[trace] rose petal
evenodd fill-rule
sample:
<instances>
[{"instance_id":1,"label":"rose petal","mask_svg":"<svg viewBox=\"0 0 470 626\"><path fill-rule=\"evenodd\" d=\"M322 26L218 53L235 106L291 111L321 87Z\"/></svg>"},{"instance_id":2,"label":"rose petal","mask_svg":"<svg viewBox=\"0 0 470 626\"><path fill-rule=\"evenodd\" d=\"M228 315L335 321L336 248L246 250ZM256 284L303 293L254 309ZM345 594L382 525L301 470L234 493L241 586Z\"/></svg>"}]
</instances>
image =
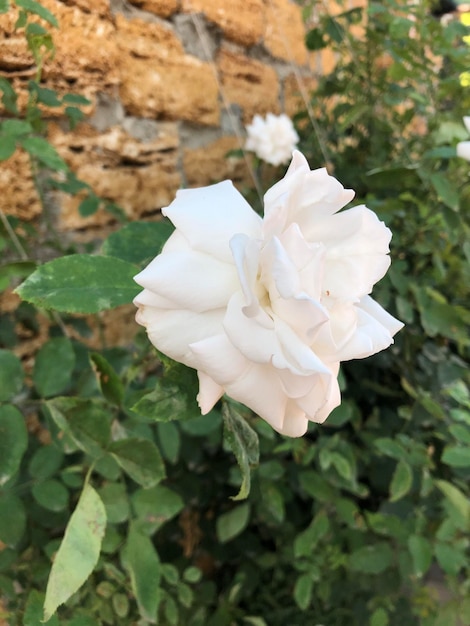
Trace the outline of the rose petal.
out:
<instances>
[{"instance_id":1,"label":"rose petal","mask_svg":"<svg viewBox=\"0 0 470 626\"><path fill-rule=\"evenodd\" d=\"M470 161L470 141L462 141L464 142L459 142L456 147L457 156L467 160L468 161Z\"/></svg>"},{"instance_id":2,"label":"rose petal","mask_svg":"<svg viewBox=\"0 0 470 626\"><path fill-rule=\"evenodd\" d=\"M247 359L233 345L229 340L226 334L219 332L200 341L191 343L190 348L198 364L198 369L202 370L208 374L217 384L224 386L237 378L241 377L246 372L250 365Z\"/></svg>"},{"instance_id":3,"label":"rose petal","mask_svg":"<svg viewBox=\"0 0 470 626\"><path fill-rule=\"evenodd\" d=\"M358 317L357 328L351 339L338 352L338 358L343 361L359 358L364 358L372 355L386 348L393 343L393 335L403 327L403 324L392 316L376 302L371 298L367 296L362 299L360 303L356 308Z\"/></svg>"},{"instance_id":4,"label":"rose petal","mask_svg":"<svg viewBox=\"0 0 470 626\"><path fill-rule=\"evenodd\" d=\"M197 402L203 415L207 414L215 405L222 396L224 392L224 389L203 372L198 369L199 388L199 392L197 396Z\"/></svg>"},{"instance_id":5,"label":"rose petal","mask_svg":"<svg viewBox=\"0 0 470 626\"><path fill-rule=\"evenodd\" d=\"M203 251L225 262L231 262L232 258L229 243L235 233L244 233L254 238L260 237L262 220L253 210L243 197L233 186L232 181L224 181L215 185L194 189L181 190L177 192L176 199L167 207L162 209L162 213L168 217L187 239L193 249Z\"/></svg>"},{"instance_id":6,"label":"rose petal","mask_svg":"<svg viewBox=\"0 0 470 626\"><path fill-rule=\"evenodd\" d=\"M233 264L224 263L206 254L195 251L181 251L162 254L157 257L141 272L133 279L140 285L176 303L178 308L187 308L193 311L204 311L225 306L231 296L238 288L238 278Z\"/></svg>"},{"instance_id":7,"label":"rose petal","mask_svg":"<svg viewBox=\"0 0 470 626\"><path fill-rule=\"evenodd\" d=\"M191 367L197 368L197 362L189 345L221 332L224 309L214 310L204 313L197 313L186 310L164 310L143 306L138 311L138 322L146 328L150 340L155 347L166 355Z\"/></svg>"}]
</instances>

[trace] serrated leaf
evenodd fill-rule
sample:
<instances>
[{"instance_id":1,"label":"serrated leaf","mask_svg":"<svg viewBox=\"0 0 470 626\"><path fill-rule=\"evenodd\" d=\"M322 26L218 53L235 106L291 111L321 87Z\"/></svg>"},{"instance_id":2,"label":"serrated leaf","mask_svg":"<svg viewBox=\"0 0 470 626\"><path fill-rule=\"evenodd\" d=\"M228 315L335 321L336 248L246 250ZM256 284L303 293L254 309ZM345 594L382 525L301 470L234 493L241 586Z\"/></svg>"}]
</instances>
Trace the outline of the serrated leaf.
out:
<instances>
[{"instance_id":1,"label":"serrated leaf","mask_svg":"<svg viewBox=\"0 0 470 626\"><path fill-rule=\"evenodd\" d=\"M15 546L21 541L26 525L26 512L22 501L15 495L8 493L0 493L0 541L8 546Z\"/></svg>"},{"instance_id":2,"label":"serrated leaf","mask_svg":"<svg viewBox=\"0 0 470 626\"><path fill-rule=\"evenodd\" d=\"M145 488L151 487L159 483L166 476L164 463L156 446L150 441L146 439L130 438L113 442L109 447L108 450L113 456L125 472L134 480Z\"/></svg>"},{"instance_id":3,"label":"serrated leaf","mask_svg":"<svg viewBox=\"0 0 470 626\"><path fill-rule=\"evenodd\" d=\"M349 557L349 566L351 570L371 574L379 574L386 570L393 563L393 553L389 544L384 542L377 542L372 545L365 546L353 551Z\"/></svg>"},{"instance_id":4,"label":"serrated leaf","mask_svg":"<svg viewBox=\"0 0 470 626\"><path fill-rule=\"evenodd\" d=\"M247 498L249 494L251 481L250 474L251 468L257 466L259 461L259 441L257 433L250 427L246 421L231 405L224 403L223 409L224 431L224 439L228 444L234 453L241 471L242 477L242 483L239 491L237 495L232 497L233 500L239 500Z\"/></svg>"},{"instance_id":5,"label":"serrated leaf","mask_svg":"<svg viewBox=\"0 0 470 626\"><path fill-rule=\"evenodd\" d=\"M109 362L99 353L94 352L90 354L90 360L96 376L100 388L104 396L109 402L118 406L121 406L124 396L124 387L116 372Z\"/></svg>"},{"instance_id":6,"label":"serrated leaf","mask_svg":"<svg viewBox=\"0 0 470 626\"><path fill-rule=\"evenodd\" d=\"M0 90L2 93L2 102L8 112L18 115L18 109L16 104L17 100L17 95L15 91L9 81L5 78L0 76Z\"/></svg>"},{"instance_id":7,"label":"serrated leaf","mask_svg":"<svg viewBox=\"0 0 470 626\"><path fill-rule=\"evenodd\" d=\"M33 14L37 15L46 21L54 27L58 27L58 22L56 18L50 11L40 4L34 0L15 0L17 6L21 7L26 11Z\"/></svg>"},{"instance_id":8,"label":"serrated leaf","mask_svg":"<svg viewBox=\"0 0 470 626\"><path fill-rule=\"evenodd\" d=\"M314 582L310 574L303 574L298 577L295 584L293 593L295 601L301 610L306 610L310 604L312 595L313 584Z\"/></svg>"},{"instance_id":9,"label":"serrated leaf","mask_svg":"<svg viewBox=\"0 0 470 626\"><path fill-rule=\"evenodd\" d=\"M36 590L32 590L29 595L26 604L22 622L23 626L59 626L59 621L56 615L52 616L48 621L43 621L43 614L44 594Z\"/></svg>"},{"instance_id":10,"label":"serrated leaf","mask_svg":"<svg viewBox=\"0 0 470 626\"><path fill-rule=\"evenodd\" d=\"M163 385L159 380L154 390L144 396L135 404L131 408L132 411L148 420L160 422L167 422L174 420L181 419L184 415L186 411L186 401L179 388L173 385Z\"/></svg>"},{"instance_id":11,"label":"serrated leaf","mask_svg":"<svg viewBox=\"0 0 470 626\"><path fill-rule=\"evenodd\" d=\"M320 540L325 536L328 531L330 526L327 514L323 511L320 511L305 530L298 534L294 543L294 554L296 558L302 557L307 557L313 553L313 551Z\"/></svg>"},{"instance_id":12,"label":"serrated leaf","mask_svg":"<svg viewBox=\"0 0 470 626\"><path fill-rule=\"evenodd\" d=\"M59 428L67 434L79 448L95 459L101 458L105 453L111 438L111 420L112 416L103 404L96 400L67 397L59 397L46 402L45 406L49 409L50 415Z\"/></svg>"},{"instance_id":13,"label":"serrated leaf","mask_svg":"<svg viewBox=\"0 0 470 626\"><path fill-rule=\"evenodd\" d=\"M28 86L30 90L36 94L38 101L48 106L53 108L62 106L61 100L59 99L56 91L45 87L40 86L36 81L29 81Z\"/></svg>"},{"instance_id":14,"label":"serrated leaf","mask_svg":"<svg viewBox=\"0 0 470 626\"><path fill-rule=\"evenodd\" d=\"M408 547L412 557L415 576L421 577L427 572L431 564L433 556L433 551L431 543L425 537L417 535L411 535L408 539Z\"/></svg>"},{"instance_id":15,"label":"serrated leaf","mask_svg":"<svg viewBox=\"0 0 470 626\"><path fill-rule=\"evenodd\" d=\"M470 523L470 499L454 485L444 480L436 480L435 484L438 488L445 496L455 509L467 523Z\"/></svg>"},{"instance_id":16,"label":"serrated leaf","mask_svg":"<svg viewBox=\"0 0 470 626\"><path fill-rule=\"evenodd\" d=\"M36 158L42 165L55 171L65 172L69 169L66 163L60 156L52 145L45 139L41 137L26 137L18 139L21 145L28 153Z\"/></svg>"},{"instance_id":17,"label":"serrated leaf","mask_svg":"<svg viewBox=\"0 0 470 626\"><path fill-rule=\"evenodd\" d=\"M250 507L248 503L244 503L235 507L231 510L221 515L217 519L216 526L217 536L220 543L225 543L233 539L241 533L246 527L249 521Z\"/></svg>"},{"instance_id":18,"label":"serrated leaf","mask_svg":"<svg viewBox=\"0 0 470 626\"><path fill-rule=\"evenodd\" d=\"M39 394L44 398L50 397L59 394L67 389L71 382L75 363L75 354L70 340L66 337L59 337L51 339L43 345L36 356L33 371L33 382Z\"/></svg>"},{"instance_id":19,"label":"serrated leaf","mask_svg":"<svg viewBox=\"0 0 470 626\"><path fill-rule=\"evenodd\" d=\"M16 407L12 405L5 404L0 406L0 487L6 483L18 470L23 456L26 450L28 442L28 435L25 423L24 417Z\"/></svg>"},{"instance_id":20,"label":"serrated leaf","mask_svg":"<svg viewBox=\"0 0 470 626\"><path fill-rule=\"evenodd\" d=\"M0 402L11 400L15 395L19 393L23 385L24 373L21 362L17 356L8 350L0 350Z\"/></svg>"},{"instance_id":21,"label":"serrated leaf","mask_svg":"<svg viewBox=\"0 0 470 626\"><path fill-rule=\"evenodd\" d=\"M441 459L443 463L453 467L470 467L470 447L466 447L458 445L447 445L444 449Z\"/></svg>"},{"instance_id":22,"label":"serrated leaf","mask_svg":"<svg viewBox=\"0 0 470 626\"><path fill-rule=\"evenodd\" d=\"M64 103L80 105L84 105L84 106L92 104L91 103L91 101L85 97L79 94L75 94L69 93L65 95L64 94L63 101Z\"/></svg>"},{"instance_id":23,"label":"serrated leaf","mask_svg":"<svg viewBox=\"0 0 470 626\"><path fill-rule=\"evenodd\" d=\"M76 254L55 259L39 267L16 291L23 299L43 308L74 313L94 313L119 306L123 304L130 303L140 290L133 280L137 270L135 266L116 258L111 257Z\"/></svg>"},{"instance_id":24,"label":"serrated leaf","mask_svg":"<svg viewBox=\"0 0 470 626\"><path fill-rule=\"evenodd\" d=\"M389 498L391 502L396 502L407 494L411 489L413 482L413 473L409 464L402 460L400 460L397 465L393 475L390 487L390 496Z\"/></svg>"},{"instance_id":25,"label":"serrated leaf","mask_svg":"<svg viewBox=\"0 0 470 626\"><path fill-rule=\"evenodd\" d=\"M139 531L135 524L131 524L128 537L125 548L124 558L125 566L129 571L132 588L136 598L141 616L152 623L156 623L157 612L160 601L160 596L159 591L161 576L161 564L157 553L150 539Z\"/></svg>"},{"instance_id":26,"label":"serrated leaf","mask_svg":"<svg viewBox=\"0 0 470 626\"><path fill-rule=\"evenodd\" d=\"M135 514L138 519L140 528L150 535L160 528L163 524L177 515L184 507L184 503L180 495L161 484L149 489L138 489L132 496L132 504Z\"/></svg>"},{"instance_id":27,"label":"serrated leaf","mask_svg":"<svg viewBox=\"0 0 470 626\"><path fill-rule=\"evenodd\" d=\"M139 221L130 223L118 231L110 235L103 244L103 253L139 265L155 257L160 253L163 246L175 228L168 221L148 222Z\"/></svg>"},{"instance_id":28,"label":"serrated leaf","mask_svg":"<svg viewBox=\"0 0 470 626\"><path fill-rule=\"evenodd\" d=\"M0 134L0 161L9 159L13 155L16 150L16 137L10 135Z\"/></svg>"},{"instance_id":29,"label":"serrated leaf","mask_svg":"<svg viewBox=\"0 0 470 626\"><path fill-rule=\"evenodd\" d=\"M92 194L91 193L80 202L78 209L79 213L82 217L87 217L93 215L98 209L100 205L100 199L96 196Z\"/></svg>"},{"instance_id":30,"label":"serrated leaf","mask_svg":"<svg viewBox=\"0 0 470 626\"><path fill-rule=\"evenodd\" d=\"M98 560L106 525L106 515L105 508L98 494L90 485L86 485L82 493L76 508L72 515L66 528L64 537L55 556L47 585L44 607L44 620L48 620L55 612L58 607L69 599L83 584L92 572Z\"/></svg>"}]
</instances>

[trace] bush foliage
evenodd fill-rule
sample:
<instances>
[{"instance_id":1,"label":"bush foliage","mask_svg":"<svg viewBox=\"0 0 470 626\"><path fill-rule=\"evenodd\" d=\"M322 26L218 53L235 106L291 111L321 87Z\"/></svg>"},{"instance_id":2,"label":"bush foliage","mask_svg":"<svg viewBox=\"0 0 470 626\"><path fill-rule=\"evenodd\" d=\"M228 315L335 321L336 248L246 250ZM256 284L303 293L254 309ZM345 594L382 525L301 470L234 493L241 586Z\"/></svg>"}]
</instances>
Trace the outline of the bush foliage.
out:
<instances>
[{"instance_id":1,"label":"bush foliage","mask_svg":"<svg viewBox=\"0 0 470 626\"><path fill-rule=\"evenodd\" d=\"M470 92L460 78L470 65L465 27L456 19L445 25L431 15L426 4L385 1L322 18L306 37L310 49L333 48L338 58L335 69L320 82L307 109L296 117L302 149L314 168L325 164L390 226L394 234L391 269L373 294L389 311L407 323L391 349L367 360L347 363L341 370L343 402L323 426L312 425L304 439L284 439L241 406L229 402L200 417L195 401L197 383L194 372L155 354L142 333L129 348L101 344L101 349L88 349L89 319L74 313L93 313L129 302L138 291L131 277L157 253L171 230L166 222L126 224L104 241L98 255L80 254L72 245L56 252L60 257L43 265L34 229L2 214L0 285L6 291L29 275L18 291L24 300L16 310L0 316L0 613L9 625L37 626L45 616L49 625L80 626L147 624L198 626L414 625L470 624L470 378L469 374L470 194L469 164L455 157L455 143L467 137L460 117L470 112ZM15 92L6 79L0 78L3 105L8 115L0 124L0 159L8 159L16 149L27 151L46 214L49 189L85 194L80 210L86 216L104 202L73 174L45 138L44 109L62 105L72 124L80 118L81 95L58 96L41 83L43 57L54 52L51 30L58 27L53 15L35 0L15 0L20 12L18 24L37 60L38 76L28 84L29 100L24 116L18 111ZM19 359L22 335L36 336L46 315L50 330L31 366ZM449 600L441 604L426 579L436 572L449 591ZM44 248L54 247L57 236L48 230ZM0 0L0 11L14 10Z\"/></svg>"}]
</instances>

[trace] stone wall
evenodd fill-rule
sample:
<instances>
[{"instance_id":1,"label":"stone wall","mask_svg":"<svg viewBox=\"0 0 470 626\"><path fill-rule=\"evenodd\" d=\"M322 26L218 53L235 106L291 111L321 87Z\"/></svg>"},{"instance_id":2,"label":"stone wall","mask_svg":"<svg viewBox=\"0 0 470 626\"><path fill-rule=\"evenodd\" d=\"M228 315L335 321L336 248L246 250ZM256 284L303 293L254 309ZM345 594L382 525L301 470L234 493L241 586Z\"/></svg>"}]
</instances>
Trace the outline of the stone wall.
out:
<instances>
[{"instance_id":1,"label":"stone wall","mask_svg":"<svg viewBox=\"0 0 470 626\"><path fill-rule=\"evenodd\" d=\"M44 83L60 93L75 92L85 95L93 104L87 109L87 120L70 132L58 113L49 126L50 139L79 177L89 183L97 194L115 202L133 219L153 215L172 200L178 187L208 184L228 177L242 185L251 185L250 168L244 158L225 157L229 151L243 147L244 126L257 113L286 111L291 116L299 107L299 74L309 88L314 84L315 77L332 66L334 59L328 51L309 54L304 45L305 30L300 6L287 0L42 0L42 4L57 16L60 26L54 37L56 55L44 67ZM42 211L32 182L27 175L27 156L19 153L0 165L0 181L5 212L25 218L32 218ZM0 15L0 75L10 77L19 92L35 72L34 60L29 56L22 34L13 32L14 15ZM78 198L63 197L56 221L61 231L103 226L113 218L108 213L100 212L88 218L79 217L77 210ZM329 2L328 11L338 10L337 4Z\"/></svg>"}]
</instances>

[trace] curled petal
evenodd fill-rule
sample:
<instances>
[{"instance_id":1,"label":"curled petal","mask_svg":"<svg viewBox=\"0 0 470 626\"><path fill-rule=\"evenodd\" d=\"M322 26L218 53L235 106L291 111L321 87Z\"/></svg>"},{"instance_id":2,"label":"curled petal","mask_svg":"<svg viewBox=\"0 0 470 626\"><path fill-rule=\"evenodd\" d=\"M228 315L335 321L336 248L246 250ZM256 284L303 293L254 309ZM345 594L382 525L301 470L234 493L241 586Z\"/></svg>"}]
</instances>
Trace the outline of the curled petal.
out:
<instances>
[{"instance_id":1,"label":"curled petal","mask_svg":"<svg viewBox=\"0 0 470 626\"><path fill-rule=\"evenodd\" d=\"M197 361L189 345L222 331L223 309L209 311L205 313L197 313L187 310L166 310L145 306L140 306L137 315L137 321L146 328L149 339L156 348L177 361L181 362L190 367L197 368Z\"/></svg>"},{"instance_id":2,"label":"curled petal","mask_svg":"<svg viewBox=\"0 0 470 626\"><path fill-rule=\"evenodd\" d=\"M224 392L223 388L210 378L207 374L202 371L198 370L199 388L199 392L197 398L198 404L203 415L207 414L215 405L222 396Z\"/></svg>"},{"instance_id":3,"label":"curled petal","mask_svg":"<svg viewBox=\"0 0 470 626\"><path fill-rule=\"evenodd\" d=\"M185 236L193 249L203 251L225 262L231 262L231 254L229 243L235 233L244 233L254 238L260 237L262 220L253 210L243 197L233 186L232 181L224 181L215 185L194 189L179 190L174 201L167 207L162 209L162 213L168 217L179 231Z\"/></svg>"},{"instance_id":4,"label":"curled petal","mask_svg":"<svg viewBox=\"0 0 470 626\"><path fill-rule=\"evenodd\" d=\"M459 142L456 147L457 156L462 158L468 161L470 161L470 141L462 141L464 142Z\"/></svg>"},{"instance_id":5,"label":"curled petal","mask_svg":"<svg viewBox=\"0 0 470 626\"><path fill-rule=\"evenodd\" d=\"M236 272L233 266L197 251L181 251L162 254L157 257L141 272L135 277L135 281L141 286L162 296L176 303L178 308L187 308L193 311L204 311L225 306L233 293L239 287Z\"/></svg>"},{"instance_id":6,"label":"curled petal","mask_svg":"<svg viewBox=\"0 0 470 626\"><path fill-rule=\"evenodd\" d=\"M256 241L243 234L236 234L230 241L230 246L236 266L241 288L246 301L246 306L242 308L244 313L251 318L260 312L260 308L258 298L256 292L256 284L259 262L259 246Z\"/></svg>"},{"instance_id":7,"label":"curled petal","mask_svg":"<svg viewBox=\"0 0 470 626\"><path fill-rule=\"evenodd\" d=\"M390 346L393 342L393 336L403 327L402 323L391 315L369 296L365 296L356 307L358 318L356 331L348 342L343 347L339 352L339 357L341 361L350 360L356 358L364 358L372 355Z\"/></svg>"}]
</instances>

